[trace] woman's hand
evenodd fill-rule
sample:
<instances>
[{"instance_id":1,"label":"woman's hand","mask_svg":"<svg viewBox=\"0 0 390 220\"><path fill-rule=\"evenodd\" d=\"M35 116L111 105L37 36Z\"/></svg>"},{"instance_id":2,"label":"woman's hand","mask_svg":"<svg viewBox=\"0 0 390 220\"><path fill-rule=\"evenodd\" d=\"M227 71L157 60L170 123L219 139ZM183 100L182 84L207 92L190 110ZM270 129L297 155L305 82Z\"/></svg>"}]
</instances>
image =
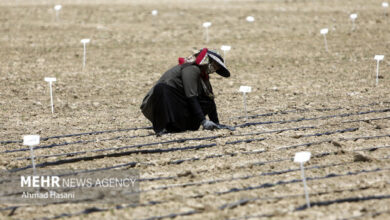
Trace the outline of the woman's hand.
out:
<instances>
[{"instance_id":1,"label":"woman's hand","mask_svg":"<svg viewBox=\"0 0 390 220\"><path fill-rule=\"evenodd\" d=\"M201 124L202 124L203 128L206 130L212 130L217 129L220 127L217 124L209 120L205 120L207 119L203 120Z\"/></svg>"}]
</instances>

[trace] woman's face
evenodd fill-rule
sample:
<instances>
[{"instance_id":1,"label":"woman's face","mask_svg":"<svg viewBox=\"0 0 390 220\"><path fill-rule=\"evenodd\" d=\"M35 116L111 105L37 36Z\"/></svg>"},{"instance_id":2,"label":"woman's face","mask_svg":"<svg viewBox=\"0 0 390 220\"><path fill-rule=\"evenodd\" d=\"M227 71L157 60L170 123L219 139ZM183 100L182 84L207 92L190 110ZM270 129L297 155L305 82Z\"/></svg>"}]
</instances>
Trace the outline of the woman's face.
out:
<instances>
[{"instance_id":1,"label":"woman's face","mask_svg":"<svg viewBox=\"0 0 390 220\"><path fill-rule=\"evenodd\" d=\"M218 69L219 71L220 66L216 61L212 60L210 64L209 63L207 73L210 74L216 72Z\"/></svg>"}]
</instances>

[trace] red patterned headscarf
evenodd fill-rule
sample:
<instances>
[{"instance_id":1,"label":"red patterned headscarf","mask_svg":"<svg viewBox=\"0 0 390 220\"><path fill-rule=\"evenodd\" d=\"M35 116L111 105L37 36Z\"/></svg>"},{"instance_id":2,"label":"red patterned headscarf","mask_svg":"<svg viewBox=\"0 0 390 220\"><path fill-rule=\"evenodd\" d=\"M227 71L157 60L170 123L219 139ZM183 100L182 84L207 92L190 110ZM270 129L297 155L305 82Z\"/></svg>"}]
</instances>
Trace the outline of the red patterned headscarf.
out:
<instances>
[{"instance_id":1,"label":"red patterned headscarf","mask_svg":"<svg viewBox=\"0 0 390 220\"><path fill-rule=\"evenodd\" d=\"M208 50L207 48L203 48L203 49L193 55L189 56L190 57L184 58L180 57L178 60L180 65L184 64L185 63L193 63L200 66L204 65L208 65L210 62L208 54ZM201 76L203 79L208 80L209 78L208 73L207 75L206 71L202 71Z\"/></svg>"}]
</instances>

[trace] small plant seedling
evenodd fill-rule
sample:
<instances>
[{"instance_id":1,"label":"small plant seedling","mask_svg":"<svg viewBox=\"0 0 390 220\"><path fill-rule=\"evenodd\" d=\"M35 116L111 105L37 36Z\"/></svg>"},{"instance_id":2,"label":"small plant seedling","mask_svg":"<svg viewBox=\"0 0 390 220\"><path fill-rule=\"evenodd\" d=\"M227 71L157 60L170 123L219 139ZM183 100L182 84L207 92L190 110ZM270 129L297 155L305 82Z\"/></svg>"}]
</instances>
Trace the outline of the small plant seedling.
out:
<instances>
[{"instance_id":1,"label":"small plant seedling","mask_svg":"<svg viewBox=\"0 0 390 220\"><path fill-rule=\"evenodd\" d=\"M294 162L299 163L300 163L301 173L302 178L304 186L305 195L307 206L307 208L310 208L310 202L308 192L305 175L304 172L304 168L303 164L308 161L310 160L311 154L310 152L299 152L297 153L296 153L294 158Z\"/></svg>"},{"instance_id":2,"label":"small plant seedling","mask_svg":"<svg viewBox=\"0 0 390 220\"><path fill-rule=\"evenodd\" d=\"M62 8L62 5L55 5L54 8L56 12L56 19L58 22L59 18L59 12Z\"/></svg>"},{"instance_id":3,"label":"small plant seedling","mask_svg":"<svg viewBox=\"0 0 390 220\"><path fill-rule=\"evenodd\" d=\"M249 86L240 86L239 91L243 93L243 97L244 107L246 122L248 119L247 110L246 97L246 93L252 92L251 91L251 87Z\"/></svg>"},{"instance_id":4,"label":"small plant seedling","mask_svg":"<svg viewBox=\"0 0 390 220\"><path fill-rule=\"evenodd\" d=\"M252 16L247 16L246 18L247 22L251 22L250 23L255 21L255 18Z\"/></svg>"},{"instance_id":5,"label":"small plant seedling","mask_svg":"<svg viewBox=\"0 0 390 220\"><path fill-rule=\"evenodd\" d=\"M33 173L34 177L36 175L36 171L34 157L35 159L33 148L33 146L39 145L40 141L40 136L38 135L27 135L23 136L23 145L25 145L29 146L30 150L32 165L33 169Z\"/></svg>"},{"instance_id":6,"label":"small plant seedling","mask_svg":"<svg viewBox=\"0 0 390 220\"><path fill-rule=\"evenodd\" d=\"M203 26L205 29L206 39L206 43L210 42L209 41L209 39L208 28L213 24L210 22L205 22L204 21Z\"/></svg>"},{"instance_id":7,"label":"small plant seedling","mask_svg":"<svg viewBox=\"0 0 390 220\"><path fill-rule=\"evenodd\" d=\"M375 55L374 59L377 61L377 65L376 76L376 85L378 85L379 77L379 62L383 60L384 59L384 55Z\"/></svg>"},{"instance_id":8,"label":"small plant seedling","mask_svg":"<svg viewBox=\"0 0 390 220\"><path fill-rule=\"evenodd\" d=\"M320 33L324 36L325 48L328 53L328 47L327 43L326 34L328 33L328 29L326 28L322 29L321 28Z\"/></svg>"},{"instance_id":9,"label":"small plant seedling","mask_svg":"<svg viewBox=\"0 0 390 220\"><path fill-rule=\"evenodd\" d=\"M53 97L52 86L52 82L56 81L56 78L52 77L46 77L43 79L47 82L49 82L50 92L51 102L51 106L52 114L54 114L54 108Z\"/></svg>"},{"instance_id":10,"label":"small plant seedling","mask_svg":"<svg viewBox=\"0 0 390 220\"><path fill-rule=\"evenodd\" d=\"M355 21L357 17L357 15L358 14L354 13L350 15L350 19L352 20L352 30L355 30Z\"/></svg>"},{"instance_id":11,"label":"small plant seedling","mask_svg":"<svg viewBox=\"0 0 390 220\"><path fill-rule=\"evenodd\" d=\"M224 56L223 57L226 64L226 52L231 50L231 46L227 45L222 45L221 48L222 52L223 50Z\"/></svg>"},{"instance_id":12,"label":"small plant seedling","mask_svg":"<svg viewBox=\"0 0 390 220\"><path fill-rule=\"evenodd\" d=\"M90 39L82 39L81 42L83 45L84 51L83 55L84 53L83 58L83 69L85 68L86 62L86 44L90 42Z\"/></svg>"}]
</instances>

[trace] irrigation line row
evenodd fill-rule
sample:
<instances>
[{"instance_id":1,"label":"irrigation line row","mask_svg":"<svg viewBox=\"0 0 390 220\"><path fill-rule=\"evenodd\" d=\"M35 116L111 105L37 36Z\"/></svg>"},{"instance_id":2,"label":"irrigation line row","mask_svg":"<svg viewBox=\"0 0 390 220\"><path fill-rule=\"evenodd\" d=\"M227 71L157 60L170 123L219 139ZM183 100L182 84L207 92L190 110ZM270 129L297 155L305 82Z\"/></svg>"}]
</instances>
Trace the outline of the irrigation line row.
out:
<instances>
[{"instance_id":1,"label":"irrigation line row","mask_svg":"<svg viewBox=\"0 0 390 220\"><path fill-rule=\"evenodd\" d=\"M40 164L36 164L36 167L43 167L63 164L89 160L100 159L106 157L117 157L134 154L140 154L163 153L176 151L191 150L195 150L205 148L214 147L218 144L214 143L212 144L204 144L191 146L181 147L176 147L164 149L156 149L134 150L114 153L104 154L100 154L91 156L65 159L49 162L45 162ZM62 154L50 155L43 155L35 157L37 158L44 158L62 156L70 156L80 154L85 154L89 152L101 152L109 150L119 150L131 148L134 148L134 146L125 146L127 147L100 149L89 151L85 151L66 153ZM256 139L251 138L251 139L240 140L236 141L231 141L225 142L225 146L226 145L241 143L247 143L255 141L262 141L266 138L254 138ZM348 132L355 131L355 129L347 128L349 129L340 130L329 132L319 133L315 136L328 135L338 133L343 133ZM25 167L13 169L10 172L18 171L30 168L31 165ZM20 160L29 160L29 157L24 157Z\"/></svg>"},{"instance_id":2,"label":"irrigation line row","mask_svg":"<svg viewBox=\"0 0 390 220\"><path fill-rule=\"evenodd\" d=\"M227 156L235 156L239 154L237 153L226 153L224 154L217 154L209 155L203 158L200 158L196 157L184 159L180 159L173 161L169 161L168 164L180 164L187 161L193 161L202 160ZM316 142L312 142L295 145L281 147L275 148L278 150L284 149L295 148L305 146L309 146L316 145L324 143L330 143L334 141L335 140L333 140L329 139ZM361 137L357 137L351 138L351 140L364 139L372 139L376 138L389 137L390 135L385 135L381 136ZM247 154L260 153L267 152L265 151L256 151L254 152L239 152L242 154ZM339 139L339 141L348 141L345 139ZM257 133L251 133L254 134L259 134Z\"/></svg>"},{"instance_id":3,"label":"irrigation line row","mask_svg":"<svg viewBox=\"0 0 390 220\"><path fill-rule=\"evenodd\" d=\"M341 220L354 219L369 219L369 217L373 218L383 214L390 214L390 210L385 210L387 211L382 211L370 213L363 213L362 215L358 216L353 216L348 218L344 218Z\"/></svg>"},{"instance_id":4,"label":"irrigation line row","mask_svg":"<svg viewBox=\"0 0 390 220\"><path fill-rule=\"evenodd\" d=\"M275 121L258 122L252 123L247 123L240 125L235 126L238 127L245 127L254 125L271 124L277 123L282 124L296 122L298 122L306 120L311 120L324 119L336 117L345 117L358 114L358 115L365 114L382 112L386 112L390 111L390 109L385 109L381 110L376 110L363 112L351 113L340 114L338 115L324 116L313 118L305 118L289 120ZM52 147L70 145L68 144L77 143L84 143L80 141L79 142L75 142L58 144L54 144L43 146L34 147L36 148L34 149L52 148ZM1 152L4 153L8 153L20 151L27 151L30 149L28 148L21 148L23 149L8 150ZM182 142L190 140L194 140L192 138L188 138L186 139L179 139L178 142ZM168 142L166 142L156 142L159 144L164 144ZM94 141L85 141L85 143L92 142L96 142ZM378 118L373 119L378 121ZM365 119L366 122L369 119ZM134 136L131 138L136 137L138 136ZM175 142L174 140L171 142ZM139 129L141 128L136 128ZM109 140L111 139L106 139Z\"/></svg>"},{"instance_id":5,"label":"irrigation line row","mask_svg":"<svg viewBox=\"0 0 390 220\"><path fill-rule=\"evenodd\" d=\"M285 149L290 149L299 147L316 145L328 142L330 143L335 142L335 140L329 139L327 140L326 140L315 142L299 144L295 145L279 147L275 148L278 150ZM390 137L390 134L385 134L385 135L367 136L363 136L347 138L339 138L338 141L349 141L351 140L355 141L361 139L367 140L369 139L373 139Z\"/></svg>"},{"instance_id":6,"label":"irrigation line row","mask_svg":"<svg viewBox=\"0 0 390 220\"><path fill-rule=\"evenodd\" d=\"M124 137L127 138L134 138L152 136L152 134L148 135L136 136L130 136L128 137L124 136L120 136L112 138L103 139L98 141L96 140L77 141L73 142L66 142L58 144L53 144L34 147L34 150L49 148L53 148L54 147L70 145L75 144L79 144L95 142L99 142L120 139ZM343 123L350 123L364 121L370 121L386 119L390 119L390 117L383 117L379 118L363 119L358 120L346 121L340 122ZM6 150L0 153L8 153L24 151L29 151L29 148L20 148L22 149ZM187 139L181 139L177 140L177 142L181 142L193 140L193 138L189 138ZM160 144L164 144L167 142L157 142ZM287 123L290 121L284 121L284 122L280 124ZM96 133L102 133L106 131L104 131L100 131ZM72 136L78 136L81 134L75 134ZM262 133L260 132L258 133L249 133L252 134L257 134ZM122 129L123 131L126 130L130 130L128 129ZM53 137L48 137L50 138L45 138L46 140ZM116 132L113 130L109 131L112 132ZM134 128L137 129L143 129L141 128ZM242 136L240 135L233 135L236 136ZM271 124L268 121L267 124ZM271 123L275 123L277 122L273 122ZM250 134L246 134L244 135L248 135ZM240 125L236 126L239 127ZM61 136L56 136L59 137Z\"/></svg>"},{"instance_id":7,"label":"irrigation line row","mask_svg":"<svg viewBox=\"0 0 390 220\"><path fill-rule=\"evenodd\" d=\"M54 136L40 138L41 141L46 141L50 139L56 139L69 137L73 137L89 135L96 135L106 133L123 132L135 130L148 129L152 129L152 127L141 127L137 128L133 128L123 129L113 130L97 131L87 132L83 133L69 134ZM20 140L10 140L6 141L0 141L0 145L1 144L22 143L24 141Z\"/></svg>"},{"instance_id":8,"label":"irrigation line row","mask_svg":"<svg viewBox=\"0 0 390 220\"><path fill-rule=\"evenodd\" d=\"M285 115L291 113L297 113L312 112L313 110L311 109L297 109L295 110L279 111L267 113L258 114L254 115L248 115L248 117L245 116L241 116L229 118L230 119L244 119L249 118L251 119L261 117L265 117L277 115ZM316 111L322 112L329 111L334 111L343 109L342 107L338 107L336 108L330 108L318 109L314 109L315 112ZM250 112L249 110L248 112Z\"/></svg>"},{"instance_id":9,"label":"irrigation line row","mask_svg":"<svg viewBox=\"0 0 390 220\"><path fill-rule=\"evenodd\" d=\"M347 117L355 115L361 115L373 113L377 113L390 112L390 108L386 108L388 109L375 110L360 112L350 113L346 113L334 115L324 116L308 118L303 117L301 118L290 120L273 121L255 122L251 122L245 123L241 125L237 125L236 127L246 127L256 125L268 124L272 124L276 123L281 124L296 122L307 121L316 120L320 120L333 118L340 117Z\"/></svg>"},{"instance_id":10,"label":"irrigation line row","mask_svg":"<svg viewBox=\"0 0 390 220\"><path fill-rule=\"evenodd\" d=\"M187 141L197 140L201 140L214 139L220 137L218 136L208 136L210 137L191 138L181 139L166 141L143 144L125 146L122 148L134 148L154 145L172 143L179 143ZM54 144L35 147L34 146L34 150L51 148L60 146L64 146L74 144L85 143L96 142L100 142L110 140L115 140L126 137L127 136L120 136L118 137L105 139L97 141L96 140L82 141L72 142L68 143ZM20 148L22 149L8 150L1 152L2 153L10 153L24 151L28 151L31 149L27 148ZM126 138L142 137L146 137L152 135L146 135L142 136L130 136ZM116 148L105 148L108 150L114 150L118 148ZM99 149L95 151L100 151Z\"/></svg>"},{"instance_id":11,"label":"irrigation line row","mask_svg":"<svg viewBox=\"0 0 390 220\"><path fill-rule=\"evenodd\" d=\"M152 135L144 135L142 136L119 136L111 138L102 139L98 140L87 140L81 141L83 140L71 142L65 142L57 144L44 145L40 146L34 147L34 150L51 148L56 147L65 146L67 145L80 144L94 143L107 141L123 139L135 138L142 137L147 137ZM29 148L19 148L21 149L6 150L0 153L11 153L25 151L29 151Z\"/></svg>"},{"instance_id":12,"label":"irrigation line row","mask_svg":"<svg viewBox=\"0 0 390 220\"><path fill-rule=\"evenodd\" d=\"M204 182L201 184L210 184L219 182L223 182L236 180L243 179L248 179L254 177L265 176L274 175L278 175L290 172L295 172L300 170L298 169L288 169L286 170L276 171L264 173L257 175L246 176L239 178L229 178L231 179ZM74 173L70 173L70 175L74 175L83 172L93 172L121 167L128 166L132 166L131 162L126 164L122 164L111 167L102 168L90 170L76 172ZM322 169L322 168L338 166L343 165L347 165L352 163L354 162L345 162L347 163L332 164L317 166L307 167L306 169L310 170L311 169ZM377 149L386 147L390 147L390 146L382 146L378 147L366 148L355 150L356 151L364 151L362 150L372 151L373 149ZM327 152L329 153L324 153L313 155L313 157L321 157L329 155L337 152ZM202 185L198 183L191 183L189 184L175 185L175 187L186 187L192 185ZM164 203L164 201L152 201L154 202L150 202L146 205L152 205ZM19 208L17 206L15 207L7 207L0 210L7 210L15 208ZM148 190L144 191L140 191L140 193L145 192L152 191L152 190ZM192 198L204 197L199 195L194 197ZM171 186L169 187L164 187L164 189L171 188L173 187ZM290 158L286 159L283 160L293 160ZM161 190L161 188L159 189L153 189L154 192L154 190ZM178 177L174 177L172 178L176 178ZM142 179L139 180L142 181ZM268 185L270 184L265 184Z\"/></svg>"},{"instance_id":13,"label":"irrigation line row","mask_svg":"<svg viewBox=\"0 0 390 220\"><path fill-rule=\"evenodd\" d=\"M285 158L276 160L265 161L252 163L248 165L237 167L240 168L255 166L261 166L266 164L283 162L284 161L291 161L294 159L289 157ZM380 149L390 148L390 146L376 146L374 147L357 149L353 151L355 152L364 151L374 151ZM141 181L154 181L158 180L175 179L178 177L176 176L169 176L165 177L152 178L144 179L139 180ZM318 154L315 154L311 157L315 158L319 158L339 153L339 151L335 151L333 152L326 152ZM266 174L268 175L280 173L286 173L287 171L285 170L283 171L276 171L268 173ZM249 175L251 176L246 176L242 177L242 179L246 179L254 177L256 177L259 175ZM231 181L235 179L228 179L224 180L218 180L218 182L220 182ZM209 159L210 157L214 158L220 155L215 156L211 155L204 158L202 159ZM257 151L255 152L247 152L250 153L263 153L267 151ZM205 184L211 184L215 182L206 181ZM190 185L184 184L183 183L183 187L189 186ZM193 185L194 182L189 183ZM174 162L178 163L179 162L173 161ZM229 155L231 154L227 154L225 155ZM199 160L198 157L197 160ZM384 158L387 159L389 158ZM291 170L294 171L296 170Z\"/></svg>"},{"instance_id":14,"label":"irrigation line row","mask_svg":"<svg viewBox=\"0 0 390 220\"><path fill-rule=\"evenodd\" d=\"M223 195L235 192L239 192L255 190L265 188L270 188L279 185L283 185L295 183L301 183L303 179L292 179L294 180L283 181L283 180L273 183L266 183L259 185L252 186L240 188L232 188L228 190L217 192L214 194L219 195ZM307 177L306 180L307 181L321 180L331 178L349 176L357 175L363 173L369 173L385 171L390 171L390 167L386 167L384 168L378 168L370 170L366 170L364 169L359 171L351 172L350 171L345 174L336 174L332 173L325 176L313 177Z\"/></svg>"},{"instance_id":15,"label":"irrigation line row","mask_svg":"<svg viewBox=\"0 0 390 220\"><path fill-rule=\"evenodd\" d=\"M390 170L390 168L387 168L383 169L377 168L378 169L370 170L363 170L355 172L349 172L346 174L332 174L321 177L312 178L308 178L309 181L321 179L324 179L344 176L348 176L357 175L363 173L372 173ZM71 217L84 214L88 214L92 212L100 212L113 210L106 208L104 209L93 207L84 210L80 212L73 213L65 213L55 216L51 218L42 218L45 219L55 219L65 217ZM201 213L202 212L198 210L194 210L192 211L177 213L172 213L167 215L159 216L155 216L145 219L161 219L165 218L181 216L186 215L191 215L199 213ZM286 181L280 181L276 183L267 184L263 184L262 183L261 188L265 188L272 187L275 185L286 184L295 183L299 183L303 180L299 179L294 179L296 180ZM121 209L129 207L133 207L131 206L118 206L113 209ZM199 196L187 197L188 198L202 198L207 195L201 195L203 196ZM222 194L215 193L216 197ZM161 202L159 202L155 204L161 204ZM235 189L233 192L237 192Z\"/></svg>"},{"instance_id":16,"label":"irrigation line row","mask_svg":"<svg viewBox=\"0 0 390 220\"><path fill-rule=\"evenodd\" d=\"M46 145L42 146L38 146L34 148L35 150L40 149L51 148L59 146L63 146L73 144L74 144L96 142L98 141L95 140L90 140L86 141L66 142L65 143L57 144ZM157 144L162 144L178 142L183 142L187 141L194 140L193 138L189 138L185 139L180 139L176 141L175 140L162 142L152 143L152 145ZM23 151L29 151L29 148L20 148L22 149L7 150L0 153L9 153ZM290 121L268 122L259 122L262 124L281 123L281 124L293 122L296 122L297 120L290 120ZM121 138L119 137L114 137L116 138L110 138L101 140L99 141L113 140ZM372 119L365 119L361 121L375 120L378 120L382 118L374 118ZM127 138L144 137L146 137L144 136L131 136ZM87 152L85 151L83 152L79 152L76 154L83 154ZM379 111L383 111L388 112L388 108L383 110L379 110ZM345 122L342 123L355 122L357 121L355 121L349 121ZM319 118L328 117L333 117L334 115L332 116L325 116ZM370 112L362 112L365 113L372 113L372 111L368 111ZM101 131L97 133L108 132L106 131ZM257 132L259 133L250 133L253 134L259 134L262 132ZM340 114L342 115L337 115L339 116L343 116L346 114ZM304 119L307 120L313 120L313 118L309 119ZM390 117L385 117L384 119L390 118ZM114 133L114 130L109 131ZM76 136L81 135L79 134L75 134ZM244 126L242 125L238 125L237 127L240 126ZM137 129L143 129L141 128L134 128ZM204 137L207 139L210 137ZM128 129L122 129L125 130L130 130ZM151 135L146 135L146 136L150 136ZM141 146L145 146L143 145L141 144ZM60 156L62 155L58 155L56 156ZM378 110L374 111L377 112ZM145 145L149 146L148 144ZM237 135L240 136L242 135ZM56 136L59 137L61 136ZM210 138L213 139L215 138ZM126 146L129 147L131 146Z\"/></svg>"},{"instance_id":17,"label":"irrigation line row","mask_svg":"<svg viewBox=\"0 0 390 220\"><path fill-rule=\"evenodd\" d=\"M257 187L251 187L240 189L242 190L236 189L231 189L230 191L220 192L215 193L218 195L245 190L251 190L261 188L266 188L271 187L276 185L293 183L302 181L299 178L298 180L284 181L280 181L276 183L269 183L263 184ZM379 171L388 170L388 168L384 168L386 169L376 169L371 171L369 170L364 170L357 172L349 172L346 174L330 174L324 177L322 177L308 178L308 181L313 180L330 178L335 177L352 175L356 175L360 173L366 173ZM257 176L278 175L289 172L295 172L300 170L298 169L288 169L290 170L285 170L281 171L265 173L258 175L252 175L254 176L252 177ZM352 162L347 162L349 163L333 164L321 166L315 166L309 167L306 169L318 169L335 166L350 164ZM238 178L234 178L224 181L231 181L235 179L246 179L251 178L251 176L247 176L245 177ZM199 183L191 183L184 185L180 185L181 187L185 187L191 185L199 185ZM208 184L220 182L225 182L220 180L219 181L207 182L201 184ZM169 187L163 187L165 188L153 189L154 190L165 189ZM368 150L373 149L375 148L366 148L362 150ZM323 154L318 154L320 155L314 155L315 157L318 156L323 156ZM204 197L199 195L194 197L195 198L200 197ZM149 192L147 191L140 191L143 192ZM325 154L329 155L329 153L325 153ZM159 204L162 202L156 202ZM375 147L376 149L379 147ZM176 187L179 185L175 185ZM291 160L291 158L288 159Z\"/></svg>"},{"instance_id":18,"label":"irrigation line row","mask_svg":"<svg viewBox=\"0 0 390 220\"><path fill-rule=\"evenodd\" d=\"M280 196L264 197L244 198L234 202L224 204L219 207L220 210L231 209L237 208L237 207L249 204L257 201L261 201L278 200L296 198L300 198L305 196L305 194L292 194L294 195ZM373 187L369 185L367 186L362 186L357 188L355 187L330 191L314 192L309 193L310 197L316 196L320 196L330 194L349 192L361 191L363 190L376 188L377 189L381 187Z\"/></svg>"},{"instance_id":19,"label":"irrigation line row","mask_svg":"<svg viewBox=\"0 0 390 220\"><path fill-rule=\"evenodd\" d=\"M155 142L144 144L131 145L127 146L119 147L114 147L108 148L98 149L87 151L82 151L65 153L57 154L46 155L36 156L36 158L45 158L52 157L65 156L69 156L83 154L90 152L101 152L114 150L114 151L118 150L135 148L139 148L147 146L160 145L172 143L183 143L187 141L194 141L211 140L221 138L226 138L230 136L224 136L218 135L216 136L210 136L195 138L188 138L172 140L159 142ZM290 128L285 129L275 130L270 131L260 132L246 134L232 135L235 136L245 136L256 135L273 133L277 133L294 130L301 130L314 129L317 127L311 126L306 126L302 127ZM29 160L31 158L27 157L23 157L19 158L15 158L18 160L25 160L25 159ZM247 139L247 141L251 141L253 139ZM241 141L237 141L237 143L239 142ZM27 150L22 150L25 151Z\"/></svg>"},{"instance_id":20,"label":"irrigation line row","mask_svg":"<svg viewBox=\"0 0 390 220\"><path fill-rule=\"evenodd\" d=\"M73 158L69 159L64 159L50 162L46 162L38 164L36 164L36 167L45 167L58 165L77 162L83 161L87 161L111 157L118 157L125 156L133 154L143 154L162 153L175 151L190 150L200 149L204 148L208 148L216 146L218 144L206 144L204 145L200 145L190 146L182 148L177 147L165 149L161 149L141 150L136 150L120 152L117 153L103 154L91 156ZM8 171L10 172L15 172L23 170L25 170L32 167L30 164L29 166L18 168L12 169Z\"/></svg>"},{"instance_id":21,"label":"irrigation line row","mask_svg":"<svg viewBox=\"0 0 390 220\"><path fill-rule=\"evenodd\" d=\"M247 175L245 176L228 178L216 179L205 181L195 182L191 182L179 184L175 184L162 186L153 188L153 189L141 191L141 193L159 190L164 190L172 188L180 187L197 186L213 184L225 182L229 182L239 180L245 180L257 177L276 175L284 174L287 173L292 172L296 172L300 170L301 169L298 168L294 169L289 169L269 172L251 175ZM326 165L318 166L312 166L304 169L310 170L313 169L320 169L329 167L342 166L350 164L352 164L355 162L345 162L343 163L335 163ZM312 156L315 157L319 158L333 154L331 153L320 153L322 154L317 154ZM270 163L286 161L292 161L292 158L286 158L278 161L269 161L263 164ZM270 183L265 184L269 186ZM332 152L335 153L337 152Z\"/></svg>"},{"instance_id":22,"label":"irrigation line row","mask_svg":"<svg viewBox=\"0 0 390 220\"><path fill-rule=\"evenodd\" d=\"M63 213L59 215L52 217L49 218L47 217L39 219L40 220L46 220L57 219L67 217L73 217L81 215L93 213L98 212L103 212L113 210L113 209L106 208L102 208L92 207L93 208L86 209L82 211L75 213ZM159 220L167 218L175 218L181 216L185 216L192 215L198 213L200 213L200 211L194 210L190 211L176 213L173 213L165 215L160 216L156 216L142 219L143 220ZM116 210L120 210L128 207L126 206L120 206L113 208Z\"/></svg>"},{"instance_id":23,"label":"irrigation line row","mask_svg":"<svg viewBox=\"0 0 390 220\"><path fill-rule=\"evenodd\" d=\"M280 111L268 113L254 115L248 116L248 118L253 118L267 116L271 116L279 114L299 113L307 112L311 112L314 110L305 108L303 109L290 110L284 111ZM332 108L315 108L314 111L324 112L329 111L333 111L345 109L349 110L349 109L353 107L344 107L338 106L340 107ZM390 102L385 102L381 103L377 102L375 102L365 105L359 105L355 107L361 108L370 107L379 105L384 104L390 104ZM246 118L246 116L241 116L232 118L230 119L242 119Z\"/></svg>"},{"instance_id":24,"label":"irrigation line row","mask_svg":"<svg viewBox=\"0 0 390 220\"><path fill-rule=\"evenodd\" d=\"M135 130L150 129L152 129L152 127L138 127L140 128L135 128L121 129L115 130L95 131L82 133L70 134L46 137L45 138L41 138L41 141L45 141L51 139L56 139L70 137L74 137L88 135L95 135L107 133L120 132ZM10 140L6 141L0 141L0 144L7 145L5 144L18 143L22 143L22 140ZM252 117L260 117L271 116L279 113L281 112L270 112L272 113L268 113L256 116L249 116ZM365 114L376 112L383 112L390 111L390 109L383 109L385 110L380 110L365 112L360 113L360 114L364 113ZM283 123L293 122L291 121L281 121L277 122L265 122L265 124L280 123L285 122ZM328 118L340 116L346 117L345 114L339 114L341 115L325 116L324 117ZM323 119L325 119L320 117L321 118L315 118L307 119L305 120ZM244 125L248 123L236 126L237 127L247 127ZM359 112L357 113L349 113L352 115L358 114L359 116ZM375 105L379 105L379 103L375 103Z\"/></svg>"},{"instance_id":25,"label":"irrigation line row","mask_svg":"<svg viewBox=\"0 0 390 220\"><path fill-rule=\"evenodd\" d=\"M147 150L142 150L128 151L116 153L102 155L98 155L86 157L73 158L69 159L65 159L56 161L40 163L41 164L36 164L36 167L42 167L53 166L63 164L89 160L100 159L106 157L116 157L128 155L138 153L159 153L176 151L187 150L191 150L214 147L218 145L214 144L202 145L189 146L182 148L155 149ZM277 148L277 150L283 149L296 148L302 146L310 146L328 142L332 142L334 140L326 140L324 141L307 143L303 144L295 145L284 147ZM381 136L361 137L356 137L350 138L351 140L364 139L370 139L386 137L390 137L390 135L385 135ZM9 172L16 172L28 169L33 166L29 165L24 167L11 169ZM349 139L340 138L339 141L344 141ZM211 156L205 159L209 159L214 158ZM258 141L262 141L264 139L257 139ZM248 140L244 140L243 142L248 142ZM225 143L229 145L229 142ZM234 142L230 143L231 144ZM262 152L257 152L260 153ZM215 156L218 157L220 156ZM196 160L198 159L193 159Z\"/></svg>"},{"instance_id":26,"label":"irrigation line row","mask_svg":"<svg viewBox=\"0 0 390 220\"><path fill-rule=\"evenodd\" d=\"M326 206L337 203L353 202L357 202L371 200L375 200L390 199L390 195L388 194L384 194L386 195L369 196L363 197L353 197L340 199L323 201L313 202L310 204L312 207L317 206ZM294 210L299 211L307 209L306 205L303 205L299 207Z\"/></svg>"},{"instance_id":27,"label":"irrigation line row","mask_svg":"<svg viewBox=\"0 0 390 220\"><path fill-rule=\"evenodd\" d=\"M42 164L37 164L37 167L43 167L56 165L66 163L70 163L82 160L88 160L97 159L97 157L89 157L85 158L75 158L76 160L72 159L68 159L59 161L40 163ZM332 140L327 140L319 142L302 144L290 146L281 148L277 148L278 150L282 149L295 148L301 146L309 146L322 143L328 142L332 142ZM210 145L201 145L186 147L189 149L197 149L216 146L216 144L212 144ZM16 172L30 168L31 168L31 165L28 166L20 168L15 168L8 171L10 172ZM230 154L227 154L223 155L210 155L203 159L209 159L228 155L232 155ZM178 161L173 161L167 164L178 164L183 162L185 161L176 160ZM370 138L374 138L389 137L390 135L387 135L383 136L373 136ZM267 162L259 162L252 164L253 165L262 165L266 163ZM168 179L167 178L167 177L162 177L164 178L152 178L152 180ZM189 159L184 160L186 161L195 160L199 160L199 158L191 158ZM131 152L125 152L121 153L126 155L133 152L134 151L129 151ZM262 153L265 151L258 151L256 152L251 152L254 153ZM135 162L131 164L134 166L138 163ZM104 155L99 155L100 158L106 156ZM370 137L362 137L361 138L367 139ZM371 148L371 150L376 149L378 148L376 146L375 148ZM359 137L355 137L352 139L359 139ZM117 156L117 154L115 154L111 156ZM160 151L160 148L155 150ZM280 160L275 161L278 162L282 160ZM173 150L171 149L165 149L168 150ZM181 150L179 149L174 149L177 150ZM168 177L170 180L171 177ZM342 138L341 141L343 140Z\"/></svg>"},{"instance_id":28,"label":"irrigation line row","mask_svg":"<svg viewBox=\"0 0 390 220\"><path fill-rule=\"evenodd\" d=\"M376 195L360 197L351 197L340 199L332 200L328 200L311 203L311 207L316 206L325 206L342 203L351 202L359 202L364 201L377 200L390 199L390 195L388 194L383 194L381 195ZM274 214L260 214L262 215L258 215L244 216L243 217L228 219L231 220L247 219L254 218L269 218L276 217L276 215ZM305 204L295 209L294 211L301 211L306 209L308 209L304 207L308 206ZM383 212L377 212L369 214L372 217L380 214L389 213L389 211L385 211ZM359 216L360 217L367 216L367 214L363 214L365 215ZM357 217L353 217L351 218L355 218Z\"/></svg>"},{"instance_id":29,"label":"irrigation line row","mask_svg":"<svg viewBox=\"0 0 390 220\"><path fill-rule=\"evenodd\" d=\"M241 180L245 180L257 177L268 176L286 174L284 173L296 172L300 170L301 169L298 168L294 169L289 169L269 172L251 175L248 175L237 177L228 178L216 179L206 181L194 182L190 182L179 184L174 184L157 187L155 187L152 189L140 191L141 193L145 193L153 191L171 189L171 188L195 186L207 185L234 181ZM334 163L326 165L319 166L315 166L304 168L307 170L315 169L319 169L331 167L340 166L351 164L354 162L346 162L344 163ZM285 159L282 161L291 161L291 158L287 158L289 159ZM195 197L204 197L199 195L198 195Z\"/></svg>"},{"instance_id":30,"label":"irrigation line row","mask_svg":"<svg viewBox=\"0 0 390 220\"><path fill-rule=\"evenodd\" d=\"M390 117L379 117L379 118L363 119L355 120L347 121L343 121L340 123L347 123L362 122L374 121L379 120L386 120L390 119Z\"/></svg>"}]
</instances>

